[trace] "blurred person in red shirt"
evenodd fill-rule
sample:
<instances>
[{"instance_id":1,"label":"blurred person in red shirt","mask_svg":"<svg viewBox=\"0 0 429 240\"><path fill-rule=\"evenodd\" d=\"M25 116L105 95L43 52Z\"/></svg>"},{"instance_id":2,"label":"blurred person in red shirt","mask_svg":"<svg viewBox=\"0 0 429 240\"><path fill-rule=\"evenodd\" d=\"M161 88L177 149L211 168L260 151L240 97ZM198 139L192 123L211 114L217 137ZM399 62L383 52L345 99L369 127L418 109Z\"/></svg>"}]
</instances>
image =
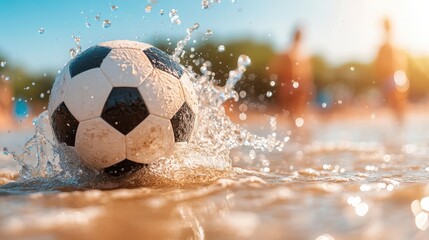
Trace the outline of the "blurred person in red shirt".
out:
<instances>
[{"instance_id":1,"label":"blurred person in red shirt","mask_svg":"<svg viewBox=\"0 0 429 240\"><path fill-rule=\"evenodd\" d=\"M276 98L279 105L284 112L297 127L301 127L306 116L309 103L311 99L313 84L312 67L310 58L304 51L302 42L302 31L299 27L294 31L292 42L289 48L283 53L278 56L273 62L270 67L272 75L277 76L277 83Z\"/></svg>"}]
</instances>

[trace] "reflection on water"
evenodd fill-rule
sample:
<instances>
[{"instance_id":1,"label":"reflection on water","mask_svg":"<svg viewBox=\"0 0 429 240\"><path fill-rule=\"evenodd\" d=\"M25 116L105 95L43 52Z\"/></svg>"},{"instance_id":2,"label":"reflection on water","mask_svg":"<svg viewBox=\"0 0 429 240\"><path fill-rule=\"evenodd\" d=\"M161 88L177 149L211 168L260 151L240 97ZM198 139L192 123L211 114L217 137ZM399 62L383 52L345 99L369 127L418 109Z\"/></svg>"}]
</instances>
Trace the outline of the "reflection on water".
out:
<instances>
[{"instance_id":1,"label":"reflection on water","mask_svg":"<svg viewBox=\"0 0 429 240\"><path fill-rule=\"evenodd\" d=\"M22 186L4 185L0 191L0 214L1 238L22 237L55 237L71 239L87 237L119 238L123 236L142 236L146 238L237 239L389 239L427 239L429 235L426 231L429 225L428 146L429 135L425 133L425 115L416 112L409 120L400 136L394 132L394 121L389 126L388 120L380 116L379 122L368 119L337 118L325 123L312 123L310 128L315 142L303 144L290 142L282 152L255 151L247 147L238 147L230 153L234 168L219 178L202 183L168 187L144 187L116 189L107 191L92 189L85 190L59 189L33 185L27 189ZM14 172L3 167L1 175L2 179L15 178ZM248 126L257 130L261 124ZM2 157L2 163L12 160Z\"/></svg>"}]
</instances>

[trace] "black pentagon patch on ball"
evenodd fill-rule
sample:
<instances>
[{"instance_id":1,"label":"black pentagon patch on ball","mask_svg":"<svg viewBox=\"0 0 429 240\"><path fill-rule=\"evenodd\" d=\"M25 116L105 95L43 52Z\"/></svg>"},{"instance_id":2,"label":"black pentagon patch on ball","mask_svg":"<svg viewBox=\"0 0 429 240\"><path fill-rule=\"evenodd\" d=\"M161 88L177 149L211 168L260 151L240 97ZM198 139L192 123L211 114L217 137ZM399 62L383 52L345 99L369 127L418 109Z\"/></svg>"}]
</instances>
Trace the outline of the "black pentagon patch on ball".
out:
<instances>
[{"instance_id":1,"label":"black pentagon patch on ball","mask_svg":"<svg viewBox=\"0 0 429 240\"><path fill-rule=\"evenodd\" d=\"M143 121L149 114L148 109L144 101L137 88L131 87L116 87L112 89L112 90L104 106L101 116L103 119L113 127L125 135L131 131Z\"/></svg>"},{"instance_id":2,"label":"black pentagon patch on ball","mask_svg":"<svg viewBox=\"0 0 429 240\"><path fill-rule=\"evenodd\" d=\"M177 78L180 79L183 74L183 70L178 63L171 59L171 57L161 50L157 48L153 47L148 49L143 50L143 51L146 55L152 64L154 68L156 68L171 74Z\"/></svg>"},{"instance_id":3,"label":"black pentagon patch on ball","mask_svg":"<svg viewBox=\"0 0 429 240\"><path fill-rule=\"evenodd\" d=\"M116 164L104 169L104 172L109 175L114 177L118 177L122 176L126 174L132 173L144 167L148 166L148 165L143 163L139 163L126 159Z\"/></svg>"},{"instance_id":4,"label":"black pentagon patch on ball","mask_svg":"<svg viewBox=\"0 0 429 240\"><path fill-rule=\"evenodd\" d=\"M111 50L110 48L101 46L93 46L76 56L71 62L69 67L70 73L72 78L77 75L81 73L94 68L98 68L101 66L102 62L107 55L108 55Z\"/></svg>"},{"instance_id":5,"label":"black pentagon patch on ball","mask_svg":"<svg viewBox=\"0 0 429 240\"><path fill-rule=\"evenodd\" d=\"M188 141L194 126L195 119L195 115L186 102L185 102L173 117L172 116L171 122L173 129L175 140L175 142L186 142Z\"/></svg>"},{"instance_id":6,"label":"black pentagon patch on ball","mask_svg":"<svg viewBox=\"0 0 429 240\"><path fill-rule=\"evenodd\" d=\"M51 118L52 122L52 126L57 140L61 143L65 143L69 146L75 146L75 142L76 134L78 128L79 122L71 113L68 109L64 102L58 106L53 113Z\"/></svg>"}]
</instances>

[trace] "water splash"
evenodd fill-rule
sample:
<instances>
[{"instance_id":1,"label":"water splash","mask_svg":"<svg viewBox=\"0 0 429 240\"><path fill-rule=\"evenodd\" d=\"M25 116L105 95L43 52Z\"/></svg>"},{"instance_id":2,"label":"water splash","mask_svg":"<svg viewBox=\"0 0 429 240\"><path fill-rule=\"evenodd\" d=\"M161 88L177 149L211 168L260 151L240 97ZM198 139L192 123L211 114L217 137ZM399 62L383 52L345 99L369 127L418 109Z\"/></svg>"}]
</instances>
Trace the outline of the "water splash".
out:
<instances>
[{"instance_id":1,"label":"water splash","mask_svg":"<svg viewBox=\"0 0 429 240\"><path fill-rule=\"evenodd\" d=\"M178 11L175 9L171 9L169 14L170 20L173 23L177 25L180 25L181 23L180 16L179 18Z\"/></svg>"},{"instance_id":2,"label":"water splash","mask_svg":"<svg viewBox=\"0 0 429 240\"><path fill-rule=\"evenodd\" d=\"M73 58L77 56L81 51L82 49L80 44L81 38L82 37L73 35L72 37L76 46L70 49L69 52L71 58Z\"/></svg>"},{"instance_id":3,"label":"water splash","mask_svg":"<svg viewBox=\"0 0 429 240\"><path fill-rule=\"evenodd\" d=\"M180 63L180 60L181 56L184 52L184 48L188 42L189 42L194 31L198 30L200 26L198 23L195 23L194 25L186 30L187 34L185 38L184 39L177 42L177 45L172 55L172 59L177 62Z\"/></svg>"},{"instance_id":4,"label":"water splash","mask_svg":"<svg viewBox=\"0 0 429 240\"><path fill-rule=\"evenodd\" d=\"M12 155L21 168L18 181L26 183L31 182L30 186L44 186L48 189L69 186L67 187L114 188L128 186L155 185L173 185L189 184L213 181L219 178L233 174L231 160L229 156L230 150L236 147L243 146L270 152L275 150L282 151L285 142L277 140L272 134L266 138L255 135L245 130L237 124L232 123L225 113L223 103L230 99L238 100L239 94L233 89L245 72L247 67L251 64L251 59L245 55L240 55L237 61L237 68L230 71L229 76L224 86L218 86L209 69L211 63L207 61L203 65L207 68L201 75L197 75L189 68L185 68L197 93L199 102L199 114L193 140L185 145L178 145L172 153L138 172L122 179L112 179L102 174L97 170L85 166L70 147L55 144L47 112L43 112L34 122L35 134L26 144L22 153ZM187 29L187 36L178 43L172 58L178 62L183 55L183 51L193 32L199 28L199 24L195 24ZM264 164L264 171L269 171L269 162L261 160ZM80 43L80 37L73 37L76 44Z\"/></svg>"}]
</instances>

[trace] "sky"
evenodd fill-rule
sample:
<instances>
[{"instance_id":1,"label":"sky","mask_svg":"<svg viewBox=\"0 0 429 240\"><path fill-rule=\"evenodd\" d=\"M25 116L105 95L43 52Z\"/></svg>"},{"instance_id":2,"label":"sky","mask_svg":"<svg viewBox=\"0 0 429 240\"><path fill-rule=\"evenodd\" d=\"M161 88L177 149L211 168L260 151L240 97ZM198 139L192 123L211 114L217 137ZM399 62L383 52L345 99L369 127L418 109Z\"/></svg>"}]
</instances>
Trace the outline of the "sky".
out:
<instances>
[{"instance_id":1,"label":"sky","mask_svg":"<svg viewBox=\"0 0 429 240\"><path fill-rule=\"evenodd\" d=\"M373 59L382 40L381 22L386 16L392 19L395 43L416 55L429 55L429 1L425 0L267 0L223 0L219 3L215 3L207 9L201 9L201 0L156 0L116 0L107 1L97 0L70 0L66 1L44 0L33 1L21 0L0 0L0 56L5 56L1 60L12 66L21 66L34 72L58 70L70 59L69 49L75 46L72 36L80 36L82 50L106 40L125 39L152 42L156 39L165 42L167 38L176 39L183 38L186 34L185 29L199 22L200 28L193 37L198 42L209 28L214 34L208 38L221 44L234 39L250 39L271 44L279 52L287 48L293 31L297 25L303 26L305 45L309 53L322 55L332 63L337 64L352 60L368 62ZM172 9L176 9L181 21L180 25L172 24L168 13ZM111 26L105 30L101 25L104 19L111 20ZM146 5L152 5L151 12L145 13ZM112 11L111 5L119 6L117 10ZM44 33L39 35L39 28L44 28ZM94 20L99 13L101 21ZM159 14L161 9L165 11L164 15ZM92 25L87 28L86 23Z\"/></svg>"}]
</instances>

